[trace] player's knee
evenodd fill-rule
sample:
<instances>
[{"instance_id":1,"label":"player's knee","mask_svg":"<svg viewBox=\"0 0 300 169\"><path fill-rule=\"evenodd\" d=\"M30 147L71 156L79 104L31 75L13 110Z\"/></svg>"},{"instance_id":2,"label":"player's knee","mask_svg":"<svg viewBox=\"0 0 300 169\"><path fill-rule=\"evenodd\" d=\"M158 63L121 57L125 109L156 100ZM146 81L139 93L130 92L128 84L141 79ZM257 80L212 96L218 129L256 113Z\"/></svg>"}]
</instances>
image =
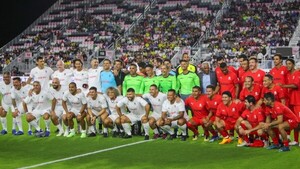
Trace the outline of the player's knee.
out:
<instances>
[{"instance_id":1,"label":"player's knee","mask_svg":"<svg viewBox=\"0 0 300 169\"><path fill-rule=\"evenodd\" d=\"M67 119L70 120L74 119L73 118L73 113L68 113L67 115Z\"/></svg>"},{"instance_id":2,"label":"player's knee","mask_svg":"<svg viewBox=\"0 0 300 169\"><path fill-rule=\"evenodd\" d=\"M48 120L50 117L51 116L47 113L46 112L43 116L44 120Z\"/></svg>"},{"instance_id":3,"label":"player's knee","mask_svg":"<svg viewBox=\"0 0 300 169\"><path fill-rule=\"evenodd\" d=\"M4 109L0 109L0 116L2 117L6 117L6 111Z\"/></svg>"},{"instance_id":4,"label":"player's knee","mask_svg":"<svg viewBox=\"0 0 300 169\"><path fill-rule=\"evenodd\" d=\"M27 122L31 122L34 118L31 114L27 114L26 116L26 120Z\"/></svg>"},{"instance_id":5,"label":"player's knee","mask_svg":"<svg viewBox=\"0 0 300 169\"><path fill-rule=\"evenodd\" d=\"M263 132L260 128L258 131L257 129L257 133L260 137L263 133Z\"/></svg>"},{"instance_id":6,"label":"player's knee","mask_svg":"<svg viewBox=\"0 0 300 169\"><path fill-rule=\"evenodd\" d=\"M185 124L186 124L186 120L182 119L179 119L177 122L177 124L181 126Z\"/></svg>"}]
</instances>

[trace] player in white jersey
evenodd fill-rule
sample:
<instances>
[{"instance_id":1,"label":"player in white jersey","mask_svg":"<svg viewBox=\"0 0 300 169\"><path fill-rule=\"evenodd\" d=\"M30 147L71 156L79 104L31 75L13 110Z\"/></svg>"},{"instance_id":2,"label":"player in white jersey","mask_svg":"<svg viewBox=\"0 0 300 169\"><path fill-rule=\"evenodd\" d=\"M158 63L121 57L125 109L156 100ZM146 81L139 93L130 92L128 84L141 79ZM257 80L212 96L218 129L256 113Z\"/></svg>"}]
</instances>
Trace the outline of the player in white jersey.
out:
<instances>
[{"instance_id":1,"label":"player in white jersey","mask_svg":"<svg viewBox=\"0 0 300 169\"><path fill-rule=\"evenodd\" d=\"M117 112L121 119L121 122L123 127L126 134L123 138L131 138L131 130L130 123L133 124L137 123L140 120L143 125L143 126L145 133L145 140L149 140L149 129L150 127L148 122L148 118L150 110L150 106L143 98L135 96L135 92L133 88L129 88L127 91L126 97L121 100L117 105ZM126 114L127 115L122 114L120 108L124 106L128 106L127 107L130 113Z\"/></svg>"},{"instance_id":2,"label":"player in white jersey","mask_svg":"<svg viewBox=\"0 0 300 169\"><path fill-rule=\"evenodd\" d=\"M101 87L100 81L99 80L99 76L102 69L102 67L99 67L99 62L97 58L92 58L91 61L91 67L88 71L88 84L90 87L94 87L93 86L97 88L97 91L100 91Z\"/></svg>"},{"instance_id":3,"label":"player in white jersey","mask_svg":"<svg viewBox=\"0 0 300 169\"><path fill-rule=\"evenodd\" d=\"M53 96L47 91L49 90L41 90L41 85L39 81L34 81L33 84L33 90L32 94L29 94L24 100L24 111L27 112L26 117L27 122L31 124L32 126L36 128L37 131L36 136L41 137L43 136L48 137L50 134L50 122L51 124L50 115L50 110L51 106L50 101L53 101ZM45 122L46 129L45 133L43 132L37 122L37 121L42 115ZM32 104L32 109L29 113L28 111L28 107L27 106L28 104Z\"/></svg>"},{"instance_id":4,"label":"player in white jersey","mask_svg":"<svg viewBox=\"0 0 300 169\"><path fill-rule=\"evenodd\" d=\"M88 106L87 122L89 127L89 131L91 131L91 132L88 137L92 137L96 136L95 131L94 125L97 117L99 117L103 120L108 117L107 109L107 105L105 97L101 94L98 94L97 92L97 88L95 87L91 87L89 90L89 95L87 98L87 108ZM106 137L108 136L107 127L106 130L104 130L103 136Z\"/></svg>"},{"instance_id":5,"label":"player in white jersey","mask_svg":"<svg viewBox=\"0 0 300 169\"><path fill-rule=\"evenodd\" d=\"M156 121L161 117L162 113L162 105L163 103L167 98L166 94L159 92L158 89L157 85L154 84L150 86L149 93L143 94L143 98L149 101L152 107L152 113L149 117L149 124L151 128L154 132L154 134L153 139L157 139L159 137L159 133L156 125Z\"/></svg>"},{"instance_id":6,"label":"player in white jersey","mask_svg":"<svg viewBox=\"0 0 300 169\"><path fill-rule=\"evenodd\" d=\"M176 137L174 133L175 132L170 129L172 128L179 127L182 131L182 135L181 139L182 141L186 141L186 133L187 135L186 128L186 122L188 119L187 113L185 111L185 105L183 101L181 99L181 102L176 102L176 92L174 89L170 89L168 92L167 96L167 100L164 101L162 109L162 114L161 118L157 121L157 125L170 134L169 140L171 140L175 138Z\"/></svg>"},{"instance_id":7,"label":"player in white jersey","mask_svg":"<svg viewBox=\"0 0 300 169\"><path fill-rule=\"evenodd\" d=\"M45 67L44 63L44 59L41 57L37 57L36 62L37 66L31 70L30 75L27 81L28 84L30 84L33 78L34 81L39 81L41 85L42 89L48 89L49 87L49 81L53 72L53 70L51 68L47 67Z\"/></svg>"},{"instance_id":8,"label":"player in white jersey","mask_svg":"<svg viewBox=\"0 0 300 169\"><path fill-rule=\"evenodd\" d=\"M118 135L117 128L119 128L121 132L120 135L123 136L124 134L123 130L122 129L121 121L117 112L116 107L117 103L121 101L124 97L121 95L120 94L118 89L113 87L109 87L106 92L106 95L104 95L106 99L108 105L109 115L104 121L104 126L107 128L111 128L113 133L112 136L115 137ZM122 114L126 114L126 107L124 106L120 108Z\"/></svg>"},{"instance_id":9,"label":"player in white jersey","mask_svg":"<svg viewBox=\"0 0 300 169\"><path fill-rule=\"evenodd\" d=\"M22 86L20 77L17 77L13 78L13 88L11 91L11 96L13 108L12 109L12 114L15 119L16 119L16 123L19 129L19 131L14 135L22 135L24 134L22 126L22 122L21 115L25 113L23 106L23 101L27 96L31 88L31 85L28 85ZM31 135L32 135L31 127L30 123L28 129L28 134Z\"/></svg>"},{"instance_id":10,"label":"player in white jersey","mask_svg":"<svg viewBox=\"0 0 300 169\"><path fill-rule=\"evenodd\" d=\"M71 137L75 136L74 124L73 119L76 118L76 119L80 124L82 128L81 134L81 138L85 138L86 136L86 126L85 122L86 112L87 103L86 98L83 92L77 90L77 88L76 83L72 82L69 85L69 91L66 92L63 96L63 98L62 105L67 115L68 125L70 129L70 132L68 136L66 137ZM69 104L71 105L67 105L67 101Z\"/></svg>"},{"instance_id":11,"label":"player in white jersey","mask_svg":"<svg viewBox=\"0 0 300 169\"><path fill-rule=\"evenodd\" d=\"M7 118L6 120L7 113L12 106L11 94L11 90L13 86L11 82L11 76L9 72L4 72L3 75L3 82L0 83L0 94L2 95L2 99L0 103L0 118L1 122L3 129L2 127L1 135L3 135L7 134ZM16 122L14 117L13 119L13 126L12 133L14 134L16 133L15 126Z\"/></svg>"},{"instance_id":12,"label":"player in white jersey","mask_svg":"<svg viewBox=\"0 0 300 169\"><path fill-rule=\"evenodd\" d=\"M69 84L72 80L73 74L72 70L68 69L65 69L64 66L64 62L61 60L59 60L56 65L57 69L52 75L52 79L54 78L58 78L60 82L61 88L63 91L67 91L69 87L68 86Z\"/></svg>"},{"instance_id":13,"label":"player in white jersey","mask_svg":"<svg viewBox=\"0 0 300 169\"><path fill-rule=\"evenodd\" d=\"M84 69L83 68L83 62L79 59L75 59L74 62L75 69L73 71L74 81L76 84L77 88L81 90L84 94L87 94L88 92L88 86L89 88L88 81L88 72Z\"/></svg>"},{"instance_id":14,"label":"player in white jersey","mask_svg":"<svg viewBox=\"0 0 300 169\"><path fill-rule=\"evenodd\" d=\"M53 78L52 81L52 88L49 89L49 91L54 98L51 107L51 119L53 124L59 129L59 134L58 132L57 136L61 136L64 134L64 130L61 123L61 119L63 119L63 121L67 127L68 127L66 115L66 113L64 113L64 110L62 106L62 99L65 92L67 92L65 89L64 91L62 87L60 84L60 80L57 78ZM66 135L68 134L68 129L67 130Z\"/></svg>"}]
</instances>

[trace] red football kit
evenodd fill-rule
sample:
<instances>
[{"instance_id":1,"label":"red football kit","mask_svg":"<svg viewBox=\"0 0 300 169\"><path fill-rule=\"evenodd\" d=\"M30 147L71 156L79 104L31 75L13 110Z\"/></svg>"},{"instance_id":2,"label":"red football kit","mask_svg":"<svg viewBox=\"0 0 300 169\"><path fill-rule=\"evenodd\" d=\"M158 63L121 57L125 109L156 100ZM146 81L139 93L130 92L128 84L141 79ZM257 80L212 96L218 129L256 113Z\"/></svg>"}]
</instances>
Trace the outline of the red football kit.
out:
<instances>
[{"instance_id":1,"label":"red football kit","mask_svg":"<svg viewBox=\"0 0 300 169\"><path fill-rule=\"evenodd\" d=\"M222 96L217 94L215 95L214 95L212 99L211 99L207 97L206 98L206 109L210 112L212 112L212 116L210 117L210 121L214 122L215 121L215 117L218 105L222 103Z\"/></svg>"},{"instance_id":2,"label":"red football kit","mask_svg":"<svg viewBox=\"0 0 300 169\"><path fill-rule=\"evenodd\" d=\"M282 101L280 100L285 98L284 92L282 88L282 87L275 85L274 85L272 89L269 89L265 87L262 88L261 94L261 98L263 98L265 93L266 93L270 92L274 94L275 98L275 100L280 102Z\"/></svg>"},{"instance_id":3,"label":"red football kit","mask_svg":"<svg viewBox=\"0 0 300 169\"><path fill-rule=\"evenodd\" d=\"M244 111L241 116L242 119L246 120L250 123L253 128L257 126L260 122L264 122L265 121L265 117L263 113L261 108L256 108L258 109L255 109L251 111L248 109L244 110Z\"/></svg>"},{"instance_id":4,"label":"red football kit","mask_svg":"<svg viewBox=\"0 0 300 169\"><path fill-rule=\"evenodd\" d=\"M218 106L216 114L216 116L225 122L225 130L230 130L234 129L234 124L235 126L236 121L245 108L244 102L243 104L242 102L238 103L232 102L231 104L227 106L222 103Z\"/></svg>"},{"instance_id":5,"label":"red football kit","mask_svg":"<svg viewBox=\"0 0 300 169\"><path fill-rule=\"evenodd\" d=\"M251 91L247 88L243 88L240 93L239 97L241 98L238 98L242 101L244 101L247 96L250 95L254 96L256 101L258 101L261 97L261 89L260 85L254 84L253 83L253 87Z\"/></svg>"},{"instance_id":6,"label":"red football kit","mask_svg":"<svg viewBox=\"0 0 300 169\"><path fill-rule=\"evenodd\" d=\"M185 105L189 107L190 107L191 110L193 114L193 118L192 116L193 121L197 123L197 125L202 125L203 123L203 118L207 117L208 113L207 109L206 108L206 102L205 95L201 95L198 99L193 98L195 97L189 96L185 101Z\"/></svg>"},{"instance_id":7,"label":"red football kit","mask_svg":"<svg viewBox=\"0 0 300 169\"><path fill-rule=\"evenodd\" d=\"M217 77L220 88L220 94L221 94L225 91L229 91L231 93L233 98L237 97L236 96L235 85L239 83L238 79L236 75L236 74L233 73L229 71L228 74L224 75L226 74L220 73Z\"/></svg>"},{"instance_id":8,"label":"red football kit","mask_svg":"<svg viewBox=\"0 0 300 169\"><path fill-rule=\"evenodd\" d=\"M254 83L261 85L263 84L263 79L265 75L265 72L263 70L259 69L255 72L253 72L249 70L243 75L246 76L250 76L254 79Z\"/></svg>"}]
</instances>

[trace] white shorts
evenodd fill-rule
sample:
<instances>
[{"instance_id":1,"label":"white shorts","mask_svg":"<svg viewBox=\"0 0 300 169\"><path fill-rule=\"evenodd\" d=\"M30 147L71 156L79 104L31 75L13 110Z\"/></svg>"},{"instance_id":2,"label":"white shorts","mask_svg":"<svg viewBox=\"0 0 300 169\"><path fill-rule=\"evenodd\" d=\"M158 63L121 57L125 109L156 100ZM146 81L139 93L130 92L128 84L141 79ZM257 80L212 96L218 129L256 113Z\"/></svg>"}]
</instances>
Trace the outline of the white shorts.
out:
<instances>
[{"instance_id":1,"label":"white shorts","mask_svg":"<svg viewBox=\"0 0 300 169\"><path fill-rule=\"evenodd\" d=\"M31 112L34 117L36 117L36 119L38 119L42 116L47 113L50 114L50 110L49 109L41 110L35 110L37 109L34 110Z\"/></svg>"},{"instance_id":2,"label":"white shorts","mask_svg":"<svg viewBox=\"0 0 300 169\"><path fill-rule=\"evenodd\" d=\"M26 112L25 113L24 109L22 105L17 105L18 110L20 114L25 114ZM15 112L15 108L14 109L13 105L11 109L13 109L10 111Z\"/></svg>"},{"instance_id":3,"label":"white shorts","mask_svg":"<svg viewBox=\"0 0 300 169\"><path fill-rule=\"evenodd\" d=\"M161 118L161 114L155 113L156 112L152 113L149 117L153 117L155 120L159 120L157 119Z\"/></svg>"},{"instance_id":4,"label":"white shorts","mask_svg":"<svg viewBox=\"0 0 300 169\"><path fill-rule=\"evenodd\" d=\"M141 119L145 114L138 115L131 113L124 115L127 116L130 120L132 125L138 123L136 122L141 121Z\"/></svg>"},{"instance_id":5,"label":"white shorts","mask_svg":"<svg viewBox=\"0 0 300 169\"><path fill-rule=\"evenodd\" d=\"M10 107L12 109L13 106L11 105L13 104L9 105L7 104L2 101L2 105L3 109L7 112L9 112Z\"/></svg>"},{"instance_id":6,"label":"white shorts","mask_svg":"<svg viewBox=\"0 0 300 169\"><path fill-rule=\"evenodd\" d=\"M62 115L65 114L65 110L64 112L63 108L55 108L55 111L54 111L57 117L60 118L61 118Z\"/></svg>"},{"instance_id":7,"label":"white shorts","mask_svg":"<svg viewBox=\"0 0 300 169\"><path fill-rule=\"evenodd\" d=\"M71 108L69 111L69 112L73 112L75 115L76 116L80 115L80 110Z\"/></svg>"},{"instance_id":8,"label":"white shorts","mask_svg":"<svg viewBox=\"0 0 300 169\"><path fill-rule=\"evenodd\" d=\"M119 119L119 115L110 115L108 116L113 122L114 125L116 120L118 117Z\"/></svg>"}]
</instances>

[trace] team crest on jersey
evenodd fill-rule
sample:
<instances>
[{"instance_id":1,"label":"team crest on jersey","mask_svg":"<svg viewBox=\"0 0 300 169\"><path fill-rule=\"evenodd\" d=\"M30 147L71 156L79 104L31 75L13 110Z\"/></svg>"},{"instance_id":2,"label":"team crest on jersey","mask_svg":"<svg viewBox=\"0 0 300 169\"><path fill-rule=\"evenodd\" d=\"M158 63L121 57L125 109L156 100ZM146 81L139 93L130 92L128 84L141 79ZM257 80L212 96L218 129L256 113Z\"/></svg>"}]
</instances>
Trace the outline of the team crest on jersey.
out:
<instances>
[{"instance_id":1,"label":"team crest on jersey","mask_svg":"<svg viewBox=\"0 0 300 169\"><path fill-rule=\"evenodd\" d=\"M284 71L281 71L282 76L284 73Z\"/></svg>"},{"instance_id":2,"label":"team crest on jersey","mask_svg":"<svg viewBox=\"0 0 300 169\"><path fill-rule=\"evenodd\" d=\"M255 92L255 95L259 95L258 92Z\"/></svg>"},{"instance_id":3,"label":"team crest on jersey","mask_svg":"<svg viewBox=\"0 0 300 169\"><path fill-rule=\"evenodd\" d=\"M214 105L217 105L217 102L214 102Z\"/></svg>"},{"instance_id":4,"label":"team crest on jersey","mask_svg":"<svg viewBox=\"0 0 300 169\"><path fill-rule=\"evenodd\" d=\"M260 74L258 74L258 77L260 77Z\"/></svg>"},{"instance_id":5,"label":"team crest on jersey","mask_svg":"<svg viewBox=\"0 0 300 169\"><path fill-rule=\"evenodd\" d=\"M278 92L274 91L274 95L277 95L277 93Z\"/></svg>"},{"instance_id":6,"label":"team crest on jersey","mask_svg":"<svg viewBox=\"0 0 300 169\"><path fill-rule=\"evenodd\" d=\"M228 80L231 80L231 77L228 77Z\"/></svg>"},{"instance_id":7,"label":"team crest on jersey","mask_svg":"<svg viewBox=\"0 0 300 169\"><path fill-rule=\"evenodd\" d=\"M232 108L233 113L235 111L237 110L234 108Z\"/></svg>"}]
</instances>

